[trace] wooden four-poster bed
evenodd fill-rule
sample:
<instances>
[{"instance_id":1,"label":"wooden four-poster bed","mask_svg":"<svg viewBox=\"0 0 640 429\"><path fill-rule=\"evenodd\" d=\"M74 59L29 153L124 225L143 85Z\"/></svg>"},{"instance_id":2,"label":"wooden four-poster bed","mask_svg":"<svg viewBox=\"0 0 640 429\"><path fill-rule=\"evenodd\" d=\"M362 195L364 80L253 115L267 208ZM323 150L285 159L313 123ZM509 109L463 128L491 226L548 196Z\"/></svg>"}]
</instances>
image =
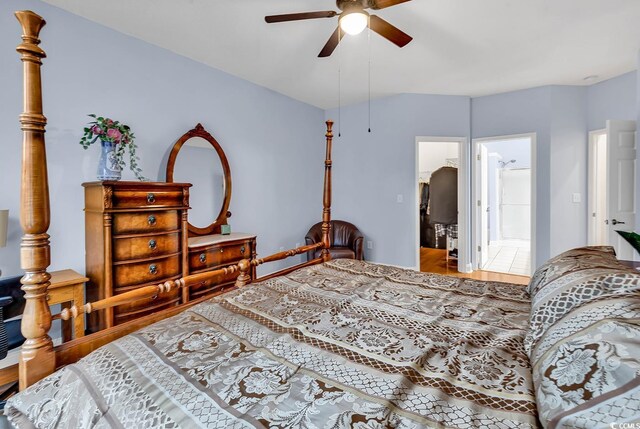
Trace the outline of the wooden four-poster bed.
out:
<instances>
[{"instance_id":1,"label":"wooden four-poster bed","mask_svg":"<svg viewBox=\"0 0 640 429\"><path fill-rule=\"evenodd\" d=\"M577 422L605 421L618 400L638 414L638 375L630 383L610 384L640 367L631 357L638 347L632 338L640 338L637 324L639 275L617 265L610 248L583 248L556 257L537 271L529 287L427 274L354 260L330 260L332 121L327 121L322 223L323 242L260 258L246 259L225 269L197 274L66 309L52 317L46 299L49 282L49 206L40 74L44 54L38 37L45 20L30 10L15 13L23 29L22 43L17 47L24 65L24 112L20 117L24 137L20 219L24 234L20 248L26 304L22 328L26 341L21 350L19 365L20 393L7 402L6 414L17 427L400 427L495 427L499 428L578 427ZM68 319L158 295L177 288L186 289L216 275L238 273L235 290L185 303L54 347L48 333L53 319ZM321 257L261 278L249 287L251 267L322 248ZM571 373L570 346L581 353L580 371ZM597 322L610 320L601 308L616 307L616 323L606 325ZM600 284L588 294L580 293L597 273ZM596 387L598 371L607 371L607 386ZM575 295L585 302L569 307L565 301ZM592 344L610 351L600 357ZM614 369L611 357L621 355ZM605 326L608 340L600 338Z\"/></svg>"}]
</instances>

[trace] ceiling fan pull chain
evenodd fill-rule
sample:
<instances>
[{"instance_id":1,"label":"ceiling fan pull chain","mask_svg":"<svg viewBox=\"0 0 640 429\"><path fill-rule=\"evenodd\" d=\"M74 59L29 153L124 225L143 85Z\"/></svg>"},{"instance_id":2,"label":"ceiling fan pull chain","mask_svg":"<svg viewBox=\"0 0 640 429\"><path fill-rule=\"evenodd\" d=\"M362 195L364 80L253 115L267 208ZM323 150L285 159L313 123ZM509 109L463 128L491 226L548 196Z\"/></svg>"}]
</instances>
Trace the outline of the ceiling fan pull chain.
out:
<instances>
[{"instance_id":1,"label":"ceiling fan pull chain","mask_svg":"<svg viewBox=\"0 0 640 429\"><path fill-rule=\"evenodd\" d=\"M369 14L368 16L368 58L368 116L368 132L371 133L371 27L370 22L371 24L371 18Z\"/></svg>"},{"instance_id":2,"label":"ceiling fan pull chain","mask_svg":"<svg viewBox=\"0 0 640 429\"><path fill-rule=\"evenodd\" d=\"M341 62L342 58L341 51L341 45L342 44L338 43L338 62L339 60L338 69L338 126L338 137L341 137ZM341 29L338 25L338 41L342 40L341 39Z\"/></svg>"}]
</instances>

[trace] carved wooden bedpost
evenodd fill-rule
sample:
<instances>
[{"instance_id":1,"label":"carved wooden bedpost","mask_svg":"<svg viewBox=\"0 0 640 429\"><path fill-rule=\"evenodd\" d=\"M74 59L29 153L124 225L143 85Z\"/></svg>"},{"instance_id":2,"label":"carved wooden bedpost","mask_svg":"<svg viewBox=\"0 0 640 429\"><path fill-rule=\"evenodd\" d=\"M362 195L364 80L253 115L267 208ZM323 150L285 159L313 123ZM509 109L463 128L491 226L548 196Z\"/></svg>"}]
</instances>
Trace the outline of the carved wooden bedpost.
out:
<instances>
[{"instance_id":1,"label":"carved wooden bedpost","mask_svg":"<svg viewBox=\"0 0 640 429\"><path fill-rule=\"evenodd\" d=\"M333 134L332 131L333 121L327 119L326 123L327 127L326 138L326 152L325 167L324 184L323 205L322 228L322 235L323 247L321 251L321 256L324 262L331 260L329 249L331 245L330 239L331 225L330 223L331 217L332 180L331 175L332 162L331 158Z\"/></svg>"},{"instance_id":2,"label":"carved wooden bedpost","mask_svg":"<svg viewBox=\"0 0 640 429\"><path fill-rule=\"evenodd\" d=\"M22 27L22 42L17 48L23 63L24 89L24 111L20 116L21 127L23 131L23 156L22 165L20 222L24 233L21 243L21 268L26 272L21 280L26 302L21 330L26 340L21 349L19 364L19 384L21 390L53 372L55 368L55 356L51 339L48 335L51 324L51 314L46 298L50 275L47 271L50 261L50 251L48 230L50 221L49 197L44 132L47 119L42 114L42 100L40 66L46 54L39 46L39 32L45 24L44 18L30 11L19 11L15 14Z\"/></svg>"}]
</instances>

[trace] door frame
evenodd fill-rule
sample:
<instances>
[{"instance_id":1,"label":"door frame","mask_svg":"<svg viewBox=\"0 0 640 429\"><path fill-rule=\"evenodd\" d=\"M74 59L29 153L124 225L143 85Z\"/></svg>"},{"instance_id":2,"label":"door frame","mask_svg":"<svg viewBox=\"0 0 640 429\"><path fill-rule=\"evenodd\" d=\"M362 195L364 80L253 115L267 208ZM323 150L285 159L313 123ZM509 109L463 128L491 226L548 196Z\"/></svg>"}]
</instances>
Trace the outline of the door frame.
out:
<instances>
[{"instance_id":1,"label":"door frame","mask_svg":"<svg viewBox=\"0 0 640 429\"><path fill-rule=\"evenodd\" d=\"M471 220L471 234L472 240L471 263L474 270L480 270L479 262L480 256L478 249L478 243L481 243L481 225L479 225L481 220L480 207L478 203L481 193L481 186L479 162L480 145L485 143L499 141L529 138L530 142L531 178L531 238L530 247L531 267L532 273L536 268L536 239L537 221L536 217L537 197L536 191L537 187L537 161L536 157L537 139L537 135L534 131L533 133L527 133L489 137L478 138L472 139L472 151L473 169L471 177L473 177L473 184L469 184L470 189L471 201L473 205Z\"/></svg>"},{"instance_id":2,"label":"door frame","mask_svg":"<svg viewBox=\"0 0 640 429\"><path fill-rule=\"evenodd\" d=\"M588 143L588 180L587 195L588 225L587 244L591 245L595 244L596 226L593 215L596 210L596 201L593 194L597 186L596 179L596 148L598 137L602 135L607 136L607 128L603 129L595 130L589 132ZM604 215L606 219L606 212Z\"/></svg>"},{"instance_id":3,"label":"door frame","mask_svg":"<svg viewBox=\"0 0 640 429\"><path fill-rule=\"evenodd\" d=\"M420 271L420 227L419 204L420 199L419 190L419 146L421 142L433 142L458 143L458 253L458 272L468 273L472 271L471 258L471 244L472 238L470 234L471 207L469 198L471 186L470 173L470 150L469 139L464 137L418 136L416 136L415 141L414 187L415 186L413 211L415 218L415 240L416 270Z\"/></svg>"}]
</instances>

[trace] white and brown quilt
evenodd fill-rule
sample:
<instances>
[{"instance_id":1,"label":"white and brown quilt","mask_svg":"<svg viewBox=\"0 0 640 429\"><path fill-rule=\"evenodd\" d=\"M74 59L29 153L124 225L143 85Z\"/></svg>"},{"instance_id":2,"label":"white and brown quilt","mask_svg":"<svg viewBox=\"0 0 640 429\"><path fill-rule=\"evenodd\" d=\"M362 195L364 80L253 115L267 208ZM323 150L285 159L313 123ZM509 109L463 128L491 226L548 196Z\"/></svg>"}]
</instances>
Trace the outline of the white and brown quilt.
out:
<instances>
[{"instance_id":1,"label":"white and brown quilt","mask_svg":"<svg viewBox=\"0 0 640 429\"><path fill-rule=\"evenodd\" d=\"M337 260L230 292L98 349L74 365L70 365L10 399L5 412L17 427L220 428L286 427L301 428L529 428L538 426L529 360L523 346L531 305L524 286L428 274L351 260Z\"/></svg>"}]
</instances>

